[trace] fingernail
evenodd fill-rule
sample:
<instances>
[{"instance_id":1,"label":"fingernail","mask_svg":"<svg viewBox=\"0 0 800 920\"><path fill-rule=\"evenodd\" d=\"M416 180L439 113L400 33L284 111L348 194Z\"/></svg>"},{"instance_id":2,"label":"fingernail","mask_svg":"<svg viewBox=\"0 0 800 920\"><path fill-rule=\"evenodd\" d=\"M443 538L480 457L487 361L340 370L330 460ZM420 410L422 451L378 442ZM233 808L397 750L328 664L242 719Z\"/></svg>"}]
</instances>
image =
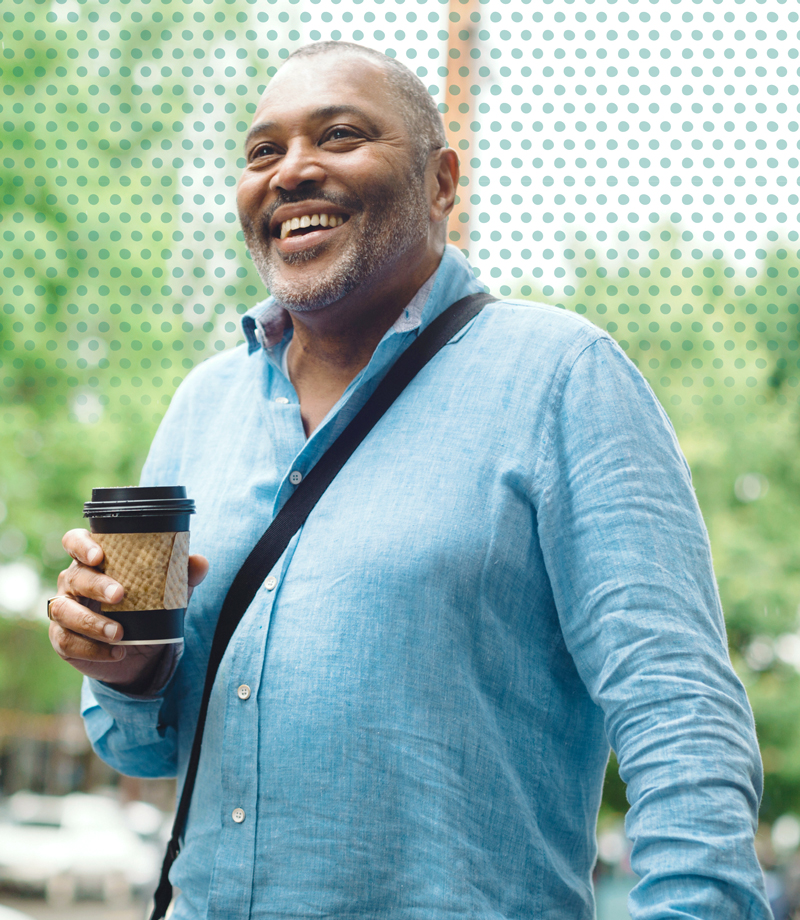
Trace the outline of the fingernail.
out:
<instances>
[{"instance_id":1,"label":"fingernail","mask_svg":"<svg viewBox=\"0 0 800 920\"><path fill-rule=\"evenodd\" d=\"M109 585L105 590L104 594L106 598L111 602L117 594L117 585Z\"/></svg>"},{"instance_id":2,"label":"fingernail","mask_svg":"<svg viewBox=\"0 0 800 920\"><path fill-rule=\"evenodd\" d=\"M87 557L89 563L93 565L100 560L101 554L100 549L94 548L88 552Z\"/></svg>"},{"instance_id":3,"label":"fingernail","mask_svg":"<svg viewBox=\"0 0 800 920\"><path fill-rule=\"evenodd\" d=\"M121 659L125 654L125 649L121 646L113 646L111 652L112 658L117 659Z\"/></svg>"},{"instance_id":4,"label":"fingernail","mask_svg":"<svg viewBox=\"0 0 800 920\"><path fill-rule=\"evenodd\" d=\"M116 635L117 629L116 624L108 623L103 627L103 632L106 637L110 639L114 639Z\"/></svg>"}]
</instances>

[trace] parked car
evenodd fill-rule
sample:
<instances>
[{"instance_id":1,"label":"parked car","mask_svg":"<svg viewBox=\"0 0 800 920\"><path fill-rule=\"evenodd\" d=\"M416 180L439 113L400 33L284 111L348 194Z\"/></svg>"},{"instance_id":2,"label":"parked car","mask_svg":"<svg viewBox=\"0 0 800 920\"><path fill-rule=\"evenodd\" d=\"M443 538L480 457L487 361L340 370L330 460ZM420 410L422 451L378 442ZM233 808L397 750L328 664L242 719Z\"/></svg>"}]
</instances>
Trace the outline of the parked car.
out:
<instances>
[{"instance_id":1,"label":"parked car","mask_svg":"<svg viewBox=\"0 0 800 920\"><path fill-rule=\"evenodd\" d=\"M63 796L44 796L20 791L10 797L0 809L0 884L22 891L44 894L51 903L67 903L82 896L101 897L108 901L123 902L133 896L150 895L156 884L160 860L160 847L154 840L144 839L131 825L131 819L141 827L143 811L138 809L128 812L116 801L104 796L75 793ZM154 815L150 811L149 837L153 837Z\"/></svg>"}]
</instances>

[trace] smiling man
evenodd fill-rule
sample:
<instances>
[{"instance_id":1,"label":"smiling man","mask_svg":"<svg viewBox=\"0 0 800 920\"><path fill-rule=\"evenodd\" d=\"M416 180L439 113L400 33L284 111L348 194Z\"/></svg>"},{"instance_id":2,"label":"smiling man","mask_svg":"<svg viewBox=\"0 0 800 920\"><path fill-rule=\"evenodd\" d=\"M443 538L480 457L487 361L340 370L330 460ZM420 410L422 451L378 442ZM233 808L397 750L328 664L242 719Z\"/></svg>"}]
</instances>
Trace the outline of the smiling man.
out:
<instances>
[{"instance_id":1,"label":"smiling man","mask_svg":"<svg viewBox=\"0 0 800 920\"><path fill-rule=\"evenodd\" d=\"M453 202L459 167L454 152L447 149L441 118L425 88L399 64L381 55L341 54L342 46L326 42L303 49L276 75L260 104L245 143L246 166L238 186L239 214L248 248L274 300L270 329L294 328L286 355L290 377L299 395L306 432L310 435L356 374L368 362L383 335L437 267L446 246L446 219ZM411 107L416 119L404 114Z\"/></svg>"},{"instance_id":2,"label":"smiling man","mask_svg":"<svg viewBox=\"0 0 800 920\"><path fill-rule=\"evenodd\" d=\"M170 877L179 890L174 920L329 917L338 920L448 920L452 918L591 920L596 821L610 743L628 787L632 865L642 879L629 899L633 918L769 918L753 841L762 775L749 704L730 664L707 539L687 470L669 423L645 382L609 336L579 317L545 305L508 301L487 305L413 380L342 469L263 583L227 648L213 690L185 840ZM294 53L267 88L248 134L237 202L247 244L271 296L244 316L245 345L200 365L178 390L141 474L143 485L183 483L198 503L189 576L195 588L187 614L184 653L148 646L134 655L106 643L121 637L120 625L81 606L79 599L120 601L123 589L97 570L103 553L85 531L70 531L64 542L74 561L60 578L50 635L57 652L86 675L83 712L95 750L123 773L184 778L213 631L227 588L261 533L407 347L448 305L481 288L460 252L444 244L458 179L457 155L446 148L439 114L422 84L401 65L359 45L321 43Z\"/></svg>"}]
</instances>

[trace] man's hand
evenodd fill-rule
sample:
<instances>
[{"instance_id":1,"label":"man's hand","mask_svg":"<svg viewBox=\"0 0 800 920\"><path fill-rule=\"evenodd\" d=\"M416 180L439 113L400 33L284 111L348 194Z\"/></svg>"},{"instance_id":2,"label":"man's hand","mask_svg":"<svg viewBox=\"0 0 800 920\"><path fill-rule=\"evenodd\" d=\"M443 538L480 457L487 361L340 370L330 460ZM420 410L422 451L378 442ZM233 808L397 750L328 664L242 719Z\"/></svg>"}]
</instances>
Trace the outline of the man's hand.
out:
<instances>
[{"instance_id":1,"label":"man's hand","mask_svg":"<svg viewBox=\"0 0 800 920\"><path fill-rule=\"evenodd\" d=\"M101 603L112 604L121 602L124 595L123 586L95 568L103 561L103 550L85 529L75 529L65 534L61 543L73 560L70 566L61 572L58 579L58 596L50 604L50 640L56 652L66 661L85 675L114 685L123 691L127 685L142 685L155 669L165 649L165 645L122 646L108 644L123 638L121 625L99 612ZM189 558L189 592L206 577L209 562L202 556L192 554Z\"/></svg>"}]
</instances>

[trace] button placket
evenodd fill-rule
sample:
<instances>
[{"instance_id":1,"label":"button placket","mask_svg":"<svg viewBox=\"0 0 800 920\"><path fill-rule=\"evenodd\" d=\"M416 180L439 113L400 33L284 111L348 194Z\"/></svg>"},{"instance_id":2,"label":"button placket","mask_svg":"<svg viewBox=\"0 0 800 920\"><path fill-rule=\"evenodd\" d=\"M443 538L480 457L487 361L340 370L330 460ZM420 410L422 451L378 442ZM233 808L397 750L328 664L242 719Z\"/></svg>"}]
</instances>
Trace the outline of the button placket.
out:
<instances>
[{"instance_id":1,"label":"button placket","mask_svg":"<svg viewBox=\"0 0 800 920\"><path fill-rule=\"evenodd\" d=\"M258 759L258 720L254 718L260 670L264 652L265 630L248 628L248 622L245 618L242 634L234 636L226 653L226 683L230 682L231 689L226 692L224 734L221 747L222 799L228 832L241 840L249 840L257 822L255 809L258 793L258 779L246 773L246 765ZM220 842L225 846L223 834Z\"/></svg>"},{"instance_id":2,"label":"button placket","mask_svg":"<svg viewBox=\"0 0 800 920\"><path fill-rule=\"evenodd\" d=\"M296 534L270 575L264 581L251 610L244 618L226 653L228 667L223 691L225 700L224 739L221 745L221 788L219 820L221 824L219 851L214 867L209 895L209 920L227 920L236 913L231 904L240 900L240 892L248 898L252 881L258 818L259 785L265 780L250 768L258 761L260 726L258 714L258 697L267 640L278 587L291 560L298 538ZM245 686L250 693L244 700ZM232 884L237 894L230 893Z\"/></svg>"}]
</instances>

